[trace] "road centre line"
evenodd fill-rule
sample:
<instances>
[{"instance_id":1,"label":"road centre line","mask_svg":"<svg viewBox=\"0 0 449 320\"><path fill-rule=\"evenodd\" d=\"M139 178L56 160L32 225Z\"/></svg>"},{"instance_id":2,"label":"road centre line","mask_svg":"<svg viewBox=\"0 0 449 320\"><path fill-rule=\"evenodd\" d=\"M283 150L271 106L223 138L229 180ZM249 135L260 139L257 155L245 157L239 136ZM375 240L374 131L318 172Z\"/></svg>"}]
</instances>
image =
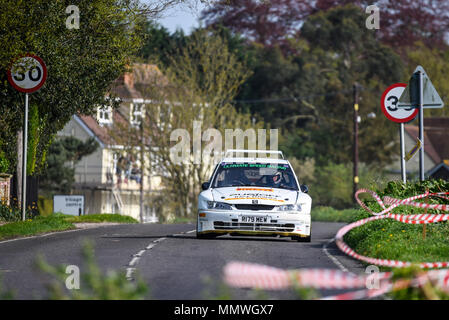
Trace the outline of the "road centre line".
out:
<instances>
[{"instance_id":1,"label":"road centre line","mask_svg":"<svg viewBox=\"0 0 449 320\"><path fill-rule=\"evenodd\" d=\"M166 239L166 237L162 237L153 241L144 249L139 251L137 254L132 255L133 258L131 260L128 264L126 270L126 279L130 281L134 280L134 279L133 275L136 269L136 267L140 259L146 251L152 249L158 243Z\"/></svg>"},{"instance_id":2,"label":"road centre line","mask_svg":"<svg viewBox=\"0 0 449 320\"><path fill-rule=\"evenodd\" d=\"M333 238L324 243L322 249L323 251L326 255L341 271L350 273L350 274L354 275L354 273L349 271L338 259L329 253L328 249L328 245L335 241L335 238Z\"/></svg>"}]
</instances>

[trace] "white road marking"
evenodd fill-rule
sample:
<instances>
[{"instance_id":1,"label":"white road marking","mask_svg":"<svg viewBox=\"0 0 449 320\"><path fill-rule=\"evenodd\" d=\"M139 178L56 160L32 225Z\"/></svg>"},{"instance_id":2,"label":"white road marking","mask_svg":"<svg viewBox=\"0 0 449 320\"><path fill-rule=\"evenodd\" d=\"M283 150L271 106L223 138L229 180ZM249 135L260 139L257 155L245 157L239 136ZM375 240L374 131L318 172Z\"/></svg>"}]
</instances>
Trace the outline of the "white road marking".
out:
<instances>
[{"instance_id":1,"label":"white road marking","mask_svg":"<svg viewBox=\"0 0 449 320\"><path fill-rule=\"evenodd\" d=\"M168 238L164 237L161 237L161 238L155 240L150 243L145 249L141 250L136 254L134 254L132 260L128 263L128 267L126 269L126 276L127 280L131 281L134 280L133 275L136 269L136 265L138 264L139 260L143 255L146 251L150 250L154 247L160 242ZM181 235L189 233L192 233L196 231L196 229L185 232L180 233L182 234L174 234L171 236Z\"/></svg>"},{"instance_id":2,"label":"white road marking","mask_svg":"<svg viewBox=\"0 0 449 320\"><path fill-rule=\"evenodd\" d=\"M135 269L136 268L127 268L126 271L126 278L129 279L127 280L132 279L132 274L134 273Z\"/></svg>"},{"instance_id":3,"label":"white road marking","mask_svg":"<svg viewBox=\"0 0 449 320\"><path fill-rule=\"evenodd\" d=\"M140 250L142 251L138 251L140 252L134 255L137 257L141 257L145 252L145 250Z\"/></svg>"},{"instance_id":4,"label":"white road marking","mask_svg":"<svg viewBox=\"0 0 449 320\"><path fill-rule=\"evenodd\" d=\"M192 230L186 232L182 232L177 234L173 234L173 236L180 236L191 233L196 232L196 229Z\"/></svg>"},{"instance_id":5,"label":"white road marking","mask_svg":"<svg viewBox=\"0 0 449 320\"><path fill-rule=\"evenodd\" d=\"M136 269L136 267L140 259L146 251L152 249L158 243L166 239L167 238L163 237L153 241L144 249L139 251L137 254L134 254L132 260L128 263L128 267L126 269L126 276L127 280L131 281L135 279L134 278L133 275Z\"/></svg>"},{"instance_id":6,"label":"white road marking","mask_svg":"<svg viewBox=\"0 0 449 320\"><path fill-rule=\"evenodd\" d=\"M334 242L335 239L333 238L323 244L322 250L331 261L334 262L341 271L350 273L350 274L354 275L354 273L350 272L338 259L330 254L327 248L330 243Z\"/></svg>"},{"instance_id":7,"label":"white road marking","mask_svg":"<svg viewBox=\"0 0 449 320\"><path fill-rule=\"evenodd\" d=\"M133 257L133 259L129 262L129 266L134 266L139 261L139 257Z\"/></svg>"}]
</instances>

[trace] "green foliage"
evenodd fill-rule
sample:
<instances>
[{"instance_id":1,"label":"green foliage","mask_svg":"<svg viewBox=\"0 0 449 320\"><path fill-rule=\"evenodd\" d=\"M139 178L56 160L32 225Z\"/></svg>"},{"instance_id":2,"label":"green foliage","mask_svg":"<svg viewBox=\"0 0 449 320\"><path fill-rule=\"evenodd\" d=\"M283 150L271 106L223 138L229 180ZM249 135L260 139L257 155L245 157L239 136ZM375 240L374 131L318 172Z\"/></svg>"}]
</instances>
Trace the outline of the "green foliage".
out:
<instances>
[{"instance_id":1,"label":"green foliage","mask_svg":"<svg viewBox=\"0 0 449 320\"><path fill-rule=\"evenodd\" d=\"M390 48L380 43L373 32L365 27L366 14L360 8L352 5L338 7L308 16L297 37L287 39L292 50L282 51L280 46L264 46L253 43L246 45L245 49L248 54L245 59L253 74L244 84L236 99L239 110L250 110L252 114L257 114L274 127L281 129L280 146L288 155L299 159L314 158L317 166L324 166L331 162L338 164L352 163L352 135L353 84L357 82L360 86L359 112L362 120L359 127L360 160L370 166L381 167L391 162L397 152L396 143L390 138L396 134L396 127L384 117L378 116L374 119L368 119L367 115L372 112L379 114L379 98L386 87L393 83L403 80L404 68L400 57Z\"/></svg>"},{"instance_id":2,"label":"green foliage","mask_svg":"<svg viewBox=\"0 0 449 320\"><path fill-rule=\"evenodd\" d=\"M349 209L337 210L331 207L321 206L313 206L312 209L311 216L313 221L339 222L351 222L360 214L360 209Z\"/></svg>"},{"instance_id":3,"label":"green foliage","mask_svg":"<svg viewBox=\"0 0 449 320\"><path fill-rule=\"evenodd\" d=\"M0 173L7 173L9 170L9 161L5 154L3 150L0 150Z\"/></svg>"},{"instance_id":4,"label":"green foliage","mask_svg":"<svg viewBox=\"0 0 449 320\"><path fill-rule=\"evenodd\" d=\"M406 224L389 219L385 219L371 222L362 226L355 228L345 235L345 242L358 253L370 257L415 262L440 262L449 260L449 225L445 222L426 225L425 238L423 234L423 225ZM401 199L424 193L428 189L432 192L449 191L448 181L438 180L428 180L421 182L404 184L398 181L388 182L385 188L376 191L381 197L388 196ZM393 213L404 214L414 214L423 213L424 209L401 206L394 209ZM378 212L382 209L374 200L364 201L373 211ZM447 200L436 198L416 200L416 201L447 204ZM359 214L353 221L372 216L364 210L359 210ZM413 298L410 292L406 290L406 297ZM439 213L438 210L428 210L428 213Z\"/></svg>"},{"instance_id":5,"label":"green foliage","mask_svg":"<svg viewBox=\"0 0 449 320\"><path fill-rule=\"evenodd\" d=\"M28 128L27 163L27 175L33 175L36 165L36 161L37 149L39 138L39 131L40 123L38 107L34 104L29 106Z\"/></svg>"},{"instance_id":6,"label":"green foliage","mask_svg":"<svg viewBox=\"0 0 449 320\"><path fill-rule=\"evenodd\" d=\"M53 199L51 198L47 198L42 195L39 195L38 198L38 211L40 216L48 216L52 214L53 212Z\"/></svg>"},{"instance_id":7,"label":"green foliage","mask_svg":"<svg viewBox=\"0 0 449 320\"><path fill-rule=\"evenodd\" d=\"M447 80L447 75L449 71L449 47L445 46L443 49L435 47L429 47L418 41L413 47L406 50L407 56L407 73L409 78L418 65L422 65L427 73L436 89L443 101L448 101L449 95L449 84ZM449 116L447 108L425 109L425 116ZM410 79L404 79L404 81L408 81Z\"/></svg>"},{"instance_id":8,"label":"green foliage","mask_svg":"<svg viewBox=\"0 0 449 320\"><path fill-rule=\"evenodd\" d=\"M419 288L410 286L404 289L394 290L390 295L393 299L398 300L449 300L449 295L436 287L432 283L428 282ZM398 268L393 270L393 281L405 281L414 279L422 274L422 269L415 265L404 268Z\"/></svg>"},{"instance_id":9,"label":"green foliage","mask_svg":"<svg viewBox=\"0 0 449 320\"><path fill-rule=\"evenodd\" d=\"M66 216L65 221L73 223L82 223L89 222L94 223L105 222L128 223L138 223L138 221L133 218L132 217L118 214L88 214L90 215L74 216Z\"/></svg>"},{"instance_id":10,"label":"green foliage","mask_svg":"<svg viewBox=\"0 0 449 320\"><path fill-rule=\"evenodd\" d=\"M420 194L424 194L428 190L430 193L447 192L449 191L449 181L444 180L440 179L432 179L428 180L414 182L408 182L405 184L401 181L389 181L384 190L379 192L380 196L388 195L392 197L401 198L405 198ZM442 201L437 198L433 198L436 201Z\"/></svg>"},{"instance_id":11,"label":"green foliage","mask_svg":"<svg viewBox=\"0 0 449 320\"><path fill-rule=\"evenodd\" d=\"M0 202L0 222L12 222L21 221L22 219L22 211L19 207L11 206L6 205L6 203ZM36 216L35 215L35 207L31 208L28 208L25 213L26 220L27 219L31 219Z\"/></svg>"},{"instance_id":12,"label":"green foliage","mask_svg":"<svg viewBox=\"0 0 449 320\"><path fill-rule=\"evenodd\" d=\"M331 162L322 166L311 165L310 160L300 161L295 160L292 164L301 184L308 184L309 188L309 192L313 200L314 206L328 206L337 209L344 209L354 207L353 190L353 168L351 164L336 164ZM359 166L359 180L360 178L359 188L366 187L373 181L381 182L383 178L382 173L361 163Z\"/></svg>"},{"instance_id":13,"label":"green foliage","mask_svg":"<svg viewBox=\"0 0 449 320\"><path fill-rule=\"evenodd\" d=\"M83 158L83 157L92 153L98 148L98 143L92 138L90 138L84 142L74 137L70 136L68 137L58 138L52 143L48 151L47 158L48 165L40 180L40 187L43 191L50 192L61 192L66 193L70 191L71 187L75 180L74 175L75 170L73 166ZM72 164L72 167L67 166L68 163Z\"/></svg>"},{"instance_id":14,"label":"green foliage","mask_svg":"<svg viewBox=\"0 0 449 320\"><path fill-rule=\"evenodd\" d=\"M36 54L44 60L48 69L48 77L44 86L37 92L30 96L30 105L37 107L39 130L33 127L30 159L33 159L30 169L36 173L41 173L44 164L42 160L52 138L70 119L74 113L92 114L98 106L114 104L106 95L111 83L125 71L132 56L141 45L140 32L144 17L138 13L139 2L128 0L101 0L95 1L85 0L77 1L81 16L79 29L68 29L65 24L68 16L64 11L71 1L48 1L44 0L28 1L4 0L1 5L0 18L0 42L9 44L0 51L0 112L2 116L1 122L0 141L4 141L2 148L12 168L16 166L16 134L22 128L23 118L24 95L18 92L9 85L6 78L6 70L13 59L26 52Z\"/></svg>"},{"instance_id":15,"label":"green foliage","mask_svg":"<svg viewBox=\"0 0 449 320\"><path fill-rule=\"evenodd\" d=\"M93 223L104 222L127 223L137 223L136 220L128 216L124 216L117 214L97 214L81 216L73 216L56 213L46 216L33 216L28 211L27 214L26 221L21 221L21 211L16 208L14 209L4 206L0 206L0 220L1 222L5 221L10 223L0 226L0 239L20 237L21 236L30 236L48 232L69 230L75 228L74 223Z\"/></svg>"},{"instance_id":16,"label":"green foliage","mask_svg":"<svg viewBox=\"0 0 449 320\"><path fill-rule=\"evenodd\" d=\"M33 218L31 221L29 216L26 221L14 220L15 222L8 223L4 225L0 226L0 239L16 238L17 237L30 236L47 232L60 231L71 229L75 229L74 225L64 220L64 217L59 216L55 216L43 217L38 216Z\"/></svg>"},{"instance_id":17,"label":"green foliage","mask_svg":"<svg viewBox=\"0 0 449 320\"><path fill-rule=\"evenodd\" d=\"M37 268L43 272L50 275L55 279L48 287L48 299L57 300L141 300L145 298L148 290L146 283L139 279L134 282L127 281L124 271L109 271L105 273L100 269L95 260L93 246L87 241L83 249L83 254L85 266L80 267L81 272L80 279L80 289L67 290L65 286L65 282L67 278L66 270L66 266L62 265L54 267L45 262L43 258L39 257L36 262Z\"/></svg>"},{"instance_id":18,"label":"green foliage","mask_svg":"<svg viewBox=\"0 0 449 320\"><path fill-rule=\"evenodd\" d=\"M180 28L172 34L164 27L153 21L147 21L143 30L144 36L144 42L142 47L137 54L139 58L150 63L159 62L162 66L167 67L170 63L170 57L180 48L185 46L188 40L188 38Z\"/></svg>"}]
</instances>

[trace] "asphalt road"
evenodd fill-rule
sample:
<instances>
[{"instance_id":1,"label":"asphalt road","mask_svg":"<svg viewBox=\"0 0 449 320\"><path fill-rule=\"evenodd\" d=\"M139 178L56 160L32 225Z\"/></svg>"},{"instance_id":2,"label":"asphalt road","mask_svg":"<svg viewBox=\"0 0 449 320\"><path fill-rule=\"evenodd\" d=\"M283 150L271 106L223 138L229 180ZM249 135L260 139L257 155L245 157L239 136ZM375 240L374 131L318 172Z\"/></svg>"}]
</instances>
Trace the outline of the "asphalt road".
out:
<instances>
[{"instance_id":1,"label":"asphalt road","mask_svg":"<svg viewBox=\"0 0 449 320\"><path fill-rule=\"evenodd\" d=\"M224 294L233 299L258 299L262 298L281 299L298 299L294 291L273 291L262 293L253 290L229 288L224 287L221 281L223 266L230 261L241 261L259 263L286 269L307 268L345 268L360 275L365 270L358 262L346 256L337 249L334 243L326 244L344 224L334 223L313 222L312 243L298 243L285 238L235 237L223 236L216 239L199 240L195 238L194 224L163 225L157 224L105 226L92 229L56 233L32 238L0 242L0 275L3 289L14 290L14 299L47 299L46 285L52 278L36 269L35 264L37 255L41 255L51 265L77 265L83 273L82 249L86 240L94 244L95 254L99 266L104 270L122 270L126 272L131 282L138 275L147 282L150 292L148 298L172 300L208 299L219 298ZM343 291L327 290L320 293L324 295L336 294Z\"/></svg>"}]
</instances>

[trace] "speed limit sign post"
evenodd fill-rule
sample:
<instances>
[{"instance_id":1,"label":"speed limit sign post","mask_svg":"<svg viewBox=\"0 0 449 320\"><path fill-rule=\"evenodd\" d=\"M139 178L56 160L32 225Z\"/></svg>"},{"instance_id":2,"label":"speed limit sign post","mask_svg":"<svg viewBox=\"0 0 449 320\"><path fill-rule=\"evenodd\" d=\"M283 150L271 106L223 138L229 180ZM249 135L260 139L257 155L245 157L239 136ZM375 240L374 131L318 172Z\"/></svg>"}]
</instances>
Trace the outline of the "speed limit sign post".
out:
<instances>
[{"instance_id":1,"label":"speed limit sign post","mask_svg":"<svg viewBox=\"0 0 449 320\"><path fill-rule=\"evenodd\" d=\"M406 183L406 175L405 154L404 131L404 123L412 121L418 114L419 110L413 107L407 108L398 108L399 99L407 86L407 84L403 83L397 83L390 86L386 89L382 95L381 100L381 107L382 111L387 118L392 121L400 124L400 138L401 160L401 177L403 182Z\"/></svg>"},{"instance_id":2,"label":"speed limit sign post","mask_svg":"<svg viewBox=\"0 0 449 320\"><path fill-rule=\"evenodd\" d=\"M47 69L43 60L38 56L30 54L27 54L15 60L7 72L8 80L13 87L20 92L25 93L25 104L24 117L23 138L22 167L22 220L25 221L26 217L26 175L27 177L26 169L28 130L28 94L32 93L40 89L46 81L47 75Z\"/></svg>"}]
</instances>

